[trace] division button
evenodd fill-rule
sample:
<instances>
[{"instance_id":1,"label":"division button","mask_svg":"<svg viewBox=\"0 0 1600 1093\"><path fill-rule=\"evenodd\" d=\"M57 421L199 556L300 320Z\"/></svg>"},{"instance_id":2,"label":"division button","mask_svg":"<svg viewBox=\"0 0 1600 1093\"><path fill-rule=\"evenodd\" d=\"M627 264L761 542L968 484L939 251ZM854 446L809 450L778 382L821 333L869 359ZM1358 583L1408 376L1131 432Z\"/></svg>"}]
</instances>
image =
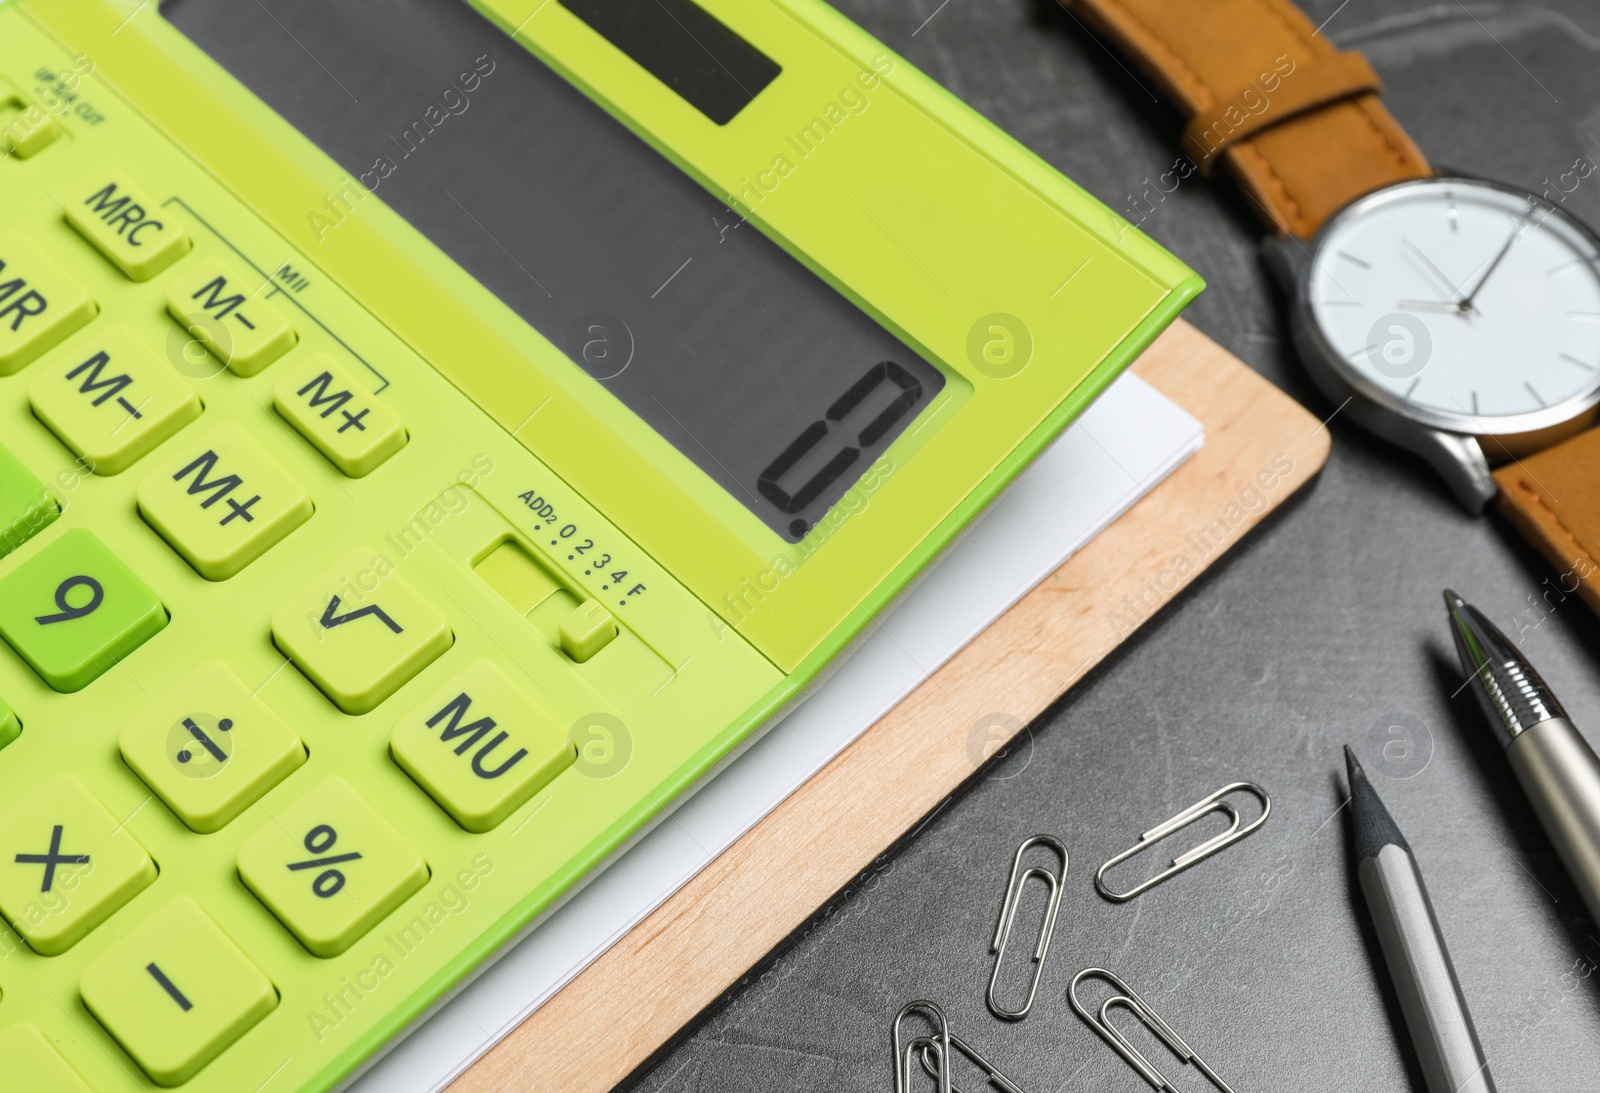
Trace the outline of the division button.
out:
<instances>
[{"instance_id":1,"label":"division button","mask_svg":"<svg viewBox=\"0 0 1600 1093\"><path fill-rule=\"evenodd\" d=\"M215 258L186 269L170 281L166 297L168 314L232 372L243 377L254 376L296 345L296 335L288 320L266 299L273 288L271 280Z\"/></svg>"},{"instance_id":2,"label":"division button","mask_svg":"<svg viewBox=\"0 0 1600 1093\"><path fill-rule=\"evenodd\" d=\"M139 282L149 280L169 267L190 250L191 242L171 214L130 185L124 177L98 176L64 204L66 220L130 279Z\"/></svg>"},{"instance_id":3,"label":"division button","mask_svg":"<svg viewBox=\"0 0 1600 1093\"><path fill-rule=\"evenodd\" d=\"M87 967L79 985L85 1005L155 1083L169 1087L186 1083L277 1006L279 996L266 976L192 899L178 898L131 931Z\"/></svg>"},{"instance_id":4,"label":"division button","mask_svg":"<svg viewBox=\"0 0 1600 1093\"><path fill-rule=\"evenodd\" d=\"M228 422L178 445L174 457L141 480L137 490L139 508L145 519L202 576L215 582L235 575L311 517L314 508L306 490L275 463L238 425Z\"/></svg>"},{"instance_id":5,"label":"division button","mask_svg":"<svg viewBox=\"0 0 1600 1093\"><path fill-rule=\"evenodd\" d=\"M391 752L398 764L464 829L482 833L496 827L573 762L577 753L564 728L546 711L533 703L497 666L486 660L471 665L396 724L391 736Z\"/></svg>"},{"instance_id":6,"label":"division button","mask_svg":"<svg viewBox=\"0 0 1600 1093\"><path fill-rule=\"evenodd\" d=\"M322 958L341 954L424 885L430 872L421 856L342 779L329 778L285 810L277 812L238 852L238 873L245 884L310 952Z\"/></svg>"},{"instance_id":7,"label":"division button","mask_svg":"<svg viewBox=\"0 0 1600 1093\"><path fill-rule=\"evenodd\" d=\"M117 475L200 416L203 406L193 390L172 368L160 360L128 328L114 325L93 341L77 343L77 350L42 367L29 388L34 414L74 453L82 456L96 475Z\"/></svg>"},{"instance_id":8,"label":"division button","mask_svg":"<svg viewBox=\"0 0 1600 1093\"><path fill-rule=\"evenodd\" d=\"M0 909L33 951L49 956L65 952L156 878L156 869L145 850L75 777L63 773L0 819Z\"/></svg>"},{"instance_id":9,"label":"division button","mask_svg":"<svg viewBox=\"0 0 1600 1093\"><path fill-rule=\"evenodd\" d=\"M121 732L119 739L123 759L191 830L207 833L221 829L304 762L306 753L297 735L222 662L208 663L140 713Z\"/></svg>"}]
</instances>

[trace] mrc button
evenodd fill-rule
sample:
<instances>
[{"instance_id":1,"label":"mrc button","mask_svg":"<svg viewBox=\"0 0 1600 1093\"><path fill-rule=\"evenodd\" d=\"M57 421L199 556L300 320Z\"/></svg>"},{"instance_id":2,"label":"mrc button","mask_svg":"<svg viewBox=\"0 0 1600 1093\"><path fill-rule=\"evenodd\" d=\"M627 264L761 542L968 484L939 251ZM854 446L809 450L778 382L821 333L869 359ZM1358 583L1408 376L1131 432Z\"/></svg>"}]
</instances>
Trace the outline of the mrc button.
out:
<instances>
[{"instance_id":1,"label":"mrc button","mask_svg":"<svg viewBox=\"0 0 1600 1093\"><path fill-rule=\"evenodd\" d=\"M236 574L310 518L314 507L304 488L284 471L237 425L228 422L177 448L173 459L141 480L137 492L139 508L146 521L203 577L218 582Z\"/></svg>"},{"instance_id":2,"label":"mrc button","mask_svg":"<svg viewBox=\"0 0 1600 1093\"><path fill-rule=\"evenodd\" d=\"M165 270L190 249L191 243L182 229L169 214L122 179L100 179L84 187L80 197L65 202L64 209L67 221L129 278L135 281L146 281Z\"/></svg>"},{"instance_id":3,"label":"mrc button","mask_svg":"<svg viewBox=\"0 0 1600 1093\"><path fill-rule=\"evenodd\" d=\"M19 235L0 236L0 376L12 375L96 316L98 307L84 288L69 279L59 268Z\"/></svg>"}]
</instances>

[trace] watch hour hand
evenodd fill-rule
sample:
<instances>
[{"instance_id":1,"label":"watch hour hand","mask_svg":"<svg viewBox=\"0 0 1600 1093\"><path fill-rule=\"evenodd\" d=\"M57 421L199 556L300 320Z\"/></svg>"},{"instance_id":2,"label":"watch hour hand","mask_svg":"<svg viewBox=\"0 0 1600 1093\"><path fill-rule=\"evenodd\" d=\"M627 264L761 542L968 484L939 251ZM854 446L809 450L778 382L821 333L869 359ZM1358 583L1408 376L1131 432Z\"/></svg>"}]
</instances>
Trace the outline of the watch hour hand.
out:
<instances>
[{"instance_id":1,"label":"watch hour hand","mask_svg":"<svg viewBox=\"0 0 1600 1093\"><path fill-rule=\"evenodd\" d=\"M1456 314L1466 314L1461 303L1446 301L1432 301L1402 300L1397 303L1398 309L1433 311Z\"/></svg>"},{"instance_id":2,"label":"watch hour hand","mask_svg":"<svg viewBox=\"0 0 1600 1093\"><path fill-rule=\"evenodd\" d=\"M1459 286L1453 283L1426 255L1422 250L1408 240L1402 240L1402 250L1424 274L1433 277L1447 295L1455 301L1451 306L1458 306L1462 299Z\"/></svg>"}]
</instances>

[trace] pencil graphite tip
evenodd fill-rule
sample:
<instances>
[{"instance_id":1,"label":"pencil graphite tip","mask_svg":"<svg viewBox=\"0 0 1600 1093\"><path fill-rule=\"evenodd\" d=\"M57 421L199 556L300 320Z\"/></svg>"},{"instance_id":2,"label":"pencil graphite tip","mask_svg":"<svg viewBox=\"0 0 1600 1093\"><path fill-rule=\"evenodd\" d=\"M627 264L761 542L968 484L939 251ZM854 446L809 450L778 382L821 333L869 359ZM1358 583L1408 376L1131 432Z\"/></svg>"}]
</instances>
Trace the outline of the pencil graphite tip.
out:
<instances>
[{"instance_id":1,"label":"pencil graphite tip","mask_svg":"<svg viewBox=\"0 0 1600 1093\"><path fill-rule=\"evenodd\" d=\"M1354 835L1354 850L1358 860L1377 856L1386 845L1396 845L1409 852L1409 845L1367 777L1366 773L1350 747L1346 745L1344 749L1346 761Z\"/></svg>"}]
</instances>

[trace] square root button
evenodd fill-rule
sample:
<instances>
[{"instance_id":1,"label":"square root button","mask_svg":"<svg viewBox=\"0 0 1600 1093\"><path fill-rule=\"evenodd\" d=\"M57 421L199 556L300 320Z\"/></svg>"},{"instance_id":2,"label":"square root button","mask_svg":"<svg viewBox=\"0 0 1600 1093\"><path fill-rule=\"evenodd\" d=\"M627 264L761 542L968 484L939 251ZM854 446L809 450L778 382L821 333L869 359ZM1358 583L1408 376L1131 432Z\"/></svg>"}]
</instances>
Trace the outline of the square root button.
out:
<instances>
[{"instance_id":1,"label":"square root button","mask_svg":"<svg viewBox=\"0 0 1600 1093\"><path fill-rule=\"evenodd\" d=\"M34 951L50 957L66 951L157 878L156 868L142 846L127 831L125 825L105 809L75 777L63 773L0 819L0 910Z\"/></svg>"},{"instance_id":2,"label":"square root button","mask_svg":"<svg viewBox=\"0 0 1600 1093\"><path fill-rule=\"evenodd\" d=\"M352 552L280 606L271 617L274 642L341 711L356 715L371 711L451 647L454 637L444 616L400 577L396 566L387 557L363 547Z\"/></svg>"},{"instance_id":3,"label":"square root button","mask_svg":"<svg viewBox=\"0 0 1600 1093\"><path fill-rule=\"evenodd\" d=\"M238 853L238 871L242 881L313 955L332 958L346 950L424 885L430 873L422 857L341 778L329 778L293 804L272 816L261 830L245 842Z\"/></svg>"}]
</instances>

